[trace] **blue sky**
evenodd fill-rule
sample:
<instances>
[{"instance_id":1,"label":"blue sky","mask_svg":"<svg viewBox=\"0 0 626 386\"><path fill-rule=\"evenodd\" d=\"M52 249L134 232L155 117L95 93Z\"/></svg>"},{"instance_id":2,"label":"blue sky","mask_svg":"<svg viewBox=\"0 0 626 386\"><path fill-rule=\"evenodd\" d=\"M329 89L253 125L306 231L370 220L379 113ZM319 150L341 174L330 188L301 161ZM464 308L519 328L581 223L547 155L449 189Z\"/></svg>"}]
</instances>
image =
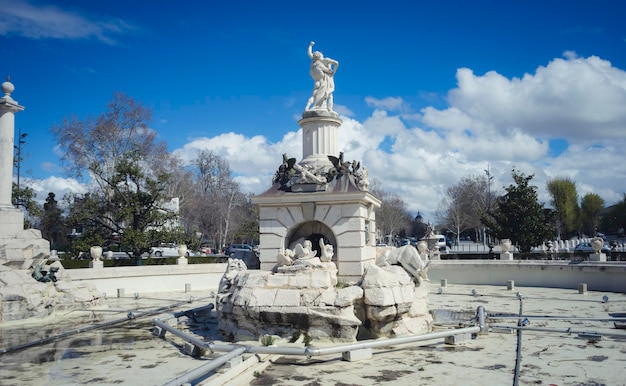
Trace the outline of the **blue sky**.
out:
<instances>
[{"instance_id":1,"label":"blue sky","mask_svg":"<svg viewBox=\"0 0 626 386\"><path fill-rule=\"evenodd\" d=\"M72 114L81 119L102 113L115 91L123 92L155 110L152 127L173 151L187 161L204 148L225 156L243 189L257 194L265 190L284 153L301 158L301 135L297 123L312 89L306 50L310 40L316 41L315 49L341 62L336 75L335 108L343 117L339 149L368 167L370 176L381 181L384 189L403 196L411 209L431 220L446 188L468 174L481 174L489 166L496 190L511 183L510 171L514 167L528 174L533 173L543 201L549 201L544 185L549 178L568 177L576 181L579 195L595 192L612 205L626 192L624 161L626 139L626 3L618 1L373 1L320 3L289 1L68 1L0 0L0 77L10 76L15 88L12 97L27 108L16 116L16 128L28 133L22 175L43 199L50 192L82 191L84 181L74 181L64 174L49 128Z\"/></svg>"}]
</instances>

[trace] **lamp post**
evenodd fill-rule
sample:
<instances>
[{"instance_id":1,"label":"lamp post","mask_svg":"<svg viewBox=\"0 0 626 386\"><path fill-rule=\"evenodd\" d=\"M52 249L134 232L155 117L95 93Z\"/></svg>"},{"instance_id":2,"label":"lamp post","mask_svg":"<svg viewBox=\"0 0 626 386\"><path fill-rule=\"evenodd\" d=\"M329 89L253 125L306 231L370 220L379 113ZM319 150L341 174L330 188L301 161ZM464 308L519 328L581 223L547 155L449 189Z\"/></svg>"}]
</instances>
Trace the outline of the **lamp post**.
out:
<instances>
[{"instance_id":1,"label":"lamp post","mask_svg":"<svg viewBox=\"0 0 626 386\"><path fill-rule=\"evenodd\" d=\"M25 139L28 135L28 133L22 133L20 127L18 130L18 138L17 145L14 145L14 147L17 151L16 153L15 162L17 170L17 195L15 205L18 207L23 204L21 199L20 186L20 172L22 157L22 145L26 143Z\"/></svg>"},{"instance_id":2,"label":"lamp post","mask_svg":"<svg viewBox=\"0 0 626 386\"><path fill-rule=\"evenodd\" d=\"M489 218L491 218L491 197L490 188L493 177L490 173L490 168L488 163L486 171L484 170L487 176L488 191L487 202L487 207ZM484 238L486 239L487 237L486 232L486 228L483 228L484 232ZM485 240L484 243L485 245Z\"/></svg>"}]
</instances>

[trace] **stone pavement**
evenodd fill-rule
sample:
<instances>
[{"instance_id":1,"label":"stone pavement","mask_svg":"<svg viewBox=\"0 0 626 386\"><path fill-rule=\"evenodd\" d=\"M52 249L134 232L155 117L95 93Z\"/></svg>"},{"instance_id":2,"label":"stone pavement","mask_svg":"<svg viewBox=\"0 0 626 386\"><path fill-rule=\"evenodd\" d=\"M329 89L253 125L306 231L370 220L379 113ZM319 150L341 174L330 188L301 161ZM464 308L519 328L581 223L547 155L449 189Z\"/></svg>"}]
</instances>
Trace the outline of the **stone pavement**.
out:
<instances>
[{"instance_id":1,"label":"stone pavement","mask_svg":"<svg viewBox=\"0 0 626 386\"><path fill-rule=\"evenodd\" d=\"M79 333L62 339L7 353L0 356L0 385L80 385L91 384L162 385L182 374L210 362L209 356L194 358L185 354L181 340L167 334L165 339L155 338L151 332L153 317L165 318L175 312L205 305L212 300L206 292L175 293L145 294L123 298L110 298L98 313L76 311L31 323L17 323L0 326L0 345L3 350L27 342L74 330L84 325L109 322L126 318L129 311L137 317L109 328ZM581 294L572 289L516 288L512 292L505 287L450 285L439 295L433 282L430 298L430 308L436 312L437 330L453 327L468 320L481 304L488 313L515 315L520 311L516 291L523 294L523 314L529 316L529 328L550 329L554 331L523 331L520 385L626 385L626 330L615 329L612 322L589 320L610 318L609 313L626 313L626 294L591 292ZM373 358L355 362L346 362L338 355L320 357L270 356L241 372L216 374L196 384L261 385L431 385L508 385L513 383L517 343L517 334L505 328L501 328L460 345L447 345L440 340L373 350ZM185 317L179 319L179 328L207 340L215 339L215 323L208 323L201 327L184 325ZM489 319L492 324L515 326L517 318ZM599 339L593 335L579 336L579 332L594 332L602 335ZM551 319L545 316L578 318ZM171 309L158 311L163 307L172 305ZM608 302L601 300L606 294Z\"/></svg>"},{"instance_id":2,"label":"stone pavement","mask_svg":"<svg viewBox=\"0 0 626 386\"><path fill-rule=\"evenodd\" d=\"M430 305L437 315L449 316L437 329L449 328L465 320L465 316L473 314L479 305L484 306L487 313L519 314L518 291L523 295L523 315L566 317L571 316L581 319L559 320L544 318L529 318L529 327L559 330L563 332L523 331L519 385L626 385L626 331L615 329L613 323L587 320L581 318L608 318L610 313L626 312L626 294L591 292L580 294L575 289L517 288L512 292L505 287L450 285L439 295L436 288L431 288ZM339 355L312 358L284 357L276 360L249 383L255 385L384 385L513 385L517 345L517 333L501 328L496 331L481 335L462 345L445 345L441 339L419 347L407 345L375 350L372 359L355 362L344 362ZM579 331L596 332L603 334L600 340L578 336ZM492 324L515 326L518 319L489 320ZM604 295L609 297L608 303L601 302ZM477 290L477 296L470 295L472 288ZM465 315L456 311L468 311Z\"/></svg>"}]
</instances>

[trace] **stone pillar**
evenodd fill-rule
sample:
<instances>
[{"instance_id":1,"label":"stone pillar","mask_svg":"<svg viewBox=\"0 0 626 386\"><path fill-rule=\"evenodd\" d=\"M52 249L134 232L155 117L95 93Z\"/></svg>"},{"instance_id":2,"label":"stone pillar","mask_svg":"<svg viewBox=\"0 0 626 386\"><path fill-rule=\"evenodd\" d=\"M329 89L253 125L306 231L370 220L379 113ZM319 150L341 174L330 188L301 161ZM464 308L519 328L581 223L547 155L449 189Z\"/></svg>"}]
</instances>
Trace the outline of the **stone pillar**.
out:
<instances>
[{"instance_id":1,"label":"stone pillar","mask_svg":"<svg viewBox=\"0 0 626 386\"><path fill-rule=\"evenodd\" d=\"M21 211L13 207L12 202L12 180L13 164L14 142L14 113L24 110L24 107L19 105L16 101L12 99L11 94L15 88L8 77L6 81L2 83L1 88L3 95L0 99L0 239L16 237L23 229L24 221L24 216Z\"/></svg>"},{"instance_id":2,"label":"stone pillar","mask_svg":"<svg viewBox=\"0 0 626 386\"><path fill-rule=\"evenodd\" d=\"M0 98L0 208L14 208L11 201L12 191L12 179L13 163L14 141L14 113L24 110L24 107L19 105L16 101L11 98L11 94L15 89L9 77L6 82L2 83L1 89L4 96Z\"/></svg>"},{"instance_id":3,"label":"stone pillar","mask_svg":"<svg viewBox=\"0 0 626 386\"><path fill-rule=\"evenodd\" d=\"M46 240L41 238L41 231L33 229L24 230L24 215L21 210L14 208L12 204L12 181L14 141L14 114L25 109L10 97L15 88L8 77L6 81L2 83L1 88L3 95L0 99L0 264L15 268L28 269L35 258L50 257L50 243Z\"/></svg>"},{"instance_id":4,"label":"stone pillar","mask_svg":"<svg viewBox=\"0 0 626 386\"><path fill-rule=\"evenodd\" d=\"M343 120L338 118L338 114L332 111L311 110L303 113L303 118L298 122L302 129L303 140L302 144L303 158L300 164L312 164L316 166L324 166L330 168L332 164L328 159L329 155L337 157L339 155L338 146L338 130Z\"/></svg>"}]
</instances>

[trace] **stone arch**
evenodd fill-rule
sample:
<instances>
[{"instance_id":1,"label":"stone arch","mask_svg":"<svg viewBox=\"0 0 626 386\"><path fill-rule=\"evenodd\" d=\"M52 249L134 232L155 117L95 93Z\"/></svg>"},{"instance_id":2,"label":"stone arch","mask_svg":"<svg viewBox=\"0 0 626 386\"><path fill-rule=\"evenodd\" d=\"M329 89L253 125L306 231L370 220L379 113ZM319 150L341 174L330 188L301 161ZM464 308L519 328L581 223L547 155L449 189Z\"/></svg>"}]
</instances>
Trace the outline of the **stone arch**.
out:
<instances>
[{"instance_id":1,"label":"stone arch","mask_svg":"<svg viewBox=\"0 0 626 386\"><path fill-rule=\"evenodd\" d=\"M308 221L292 227L286 234L284 247L293 250L296 244L300 243L302 244L304 240L310 240L312 243L312 248L317 252L316 256L321 256L321 251L319 243L319 239L323 239L325 244L329 244L333 246L335 254L332 259L333 263L337 261L338 253L337 255L338 248L336 236L332 230L322 222L316 221Z\"/></svg>"}]
</instances>

